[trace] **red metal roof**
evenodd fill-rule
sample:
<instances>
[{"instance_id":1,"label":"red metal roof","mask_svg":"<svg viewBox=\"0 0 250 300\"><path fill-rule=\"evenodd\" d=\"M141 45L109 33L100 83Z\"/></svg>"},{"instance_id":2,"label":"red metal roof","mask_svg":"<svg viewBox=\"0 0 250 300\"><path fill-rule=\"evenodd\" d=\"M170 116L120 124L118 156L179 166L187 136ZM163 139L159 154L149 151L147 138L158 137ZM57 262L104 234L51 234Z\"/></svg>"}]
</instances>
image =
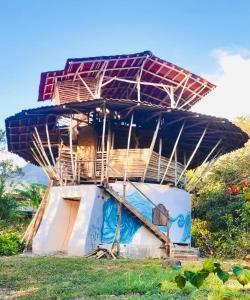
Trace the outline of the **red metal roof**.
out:
<instances>
[{"instance_id":1,"label":"red metal roof","mask_svg":"<svg viewBox=\"0 0 250 300\"><path fill-rule=\"evenodd\" d=\"M55 82L66 81L74 81L79 76L83 79L87 77L97 77L105 68L105 76L103 82L107 82L112 78L116 77L116 79L102 87L102 92L101 96L104 98L109 98L124 99L128 97L132 100L137 99L137 92L135 82L140 75L141 89L141 101L170 106L170 100L169 96L166 92L164 86L168 86L173 88L175 100L178 103L177 108L188 109L192 106L216 86L203 78L173 64L163 60L155 56L149 51L139 53L126 55L104 56L68 59L63 70L43 72L41 76L38 101L42 101L52 99L54 90ZM127 80L127 82L117 80L117 79ZM153 86L149 84L157 84L157 86Z\"/></svg>"}]
</instances>

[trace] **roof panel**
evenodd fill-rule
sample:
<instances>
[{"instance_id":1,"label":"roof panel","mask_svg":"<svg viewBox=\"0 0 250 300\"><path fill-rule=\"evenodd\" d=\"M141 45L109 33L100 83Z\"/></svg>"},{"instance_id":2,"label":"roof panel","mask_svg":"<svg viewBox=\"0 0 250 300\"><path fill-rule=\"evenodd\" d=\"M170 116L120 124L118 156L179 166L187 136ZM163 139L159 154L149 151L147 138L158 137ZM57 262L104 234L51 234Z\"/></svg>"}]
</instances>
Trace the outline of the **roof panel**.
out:
<instances>
[{"instance_id":1,"label":"roof panel","mask_svg":"<svg viewBox=\"0 0 250 300\"><path fill-rule=\"evenodd\" d=\"M190 95L193 96L192 101L185 107L188 109L214 88L215 86L201 77L191 73L188 71L173 64L163 60L155 56L149 51L126 55L100 56L96 57L78 58L68 59L63 70L45 72L41 74L41 76L38 101L48 100L52 98L56 79L59 81L69 80L73 80L78 71L80 73L82 78L87 77L94 77L103 70L106 62L107 62L105 75L111 77L118 77L121 79L129 78L131 80L136 81L139 74L142 73L141 80L147 83L158 83L171 86L176 90L176 97L180 94L182 87L184 90L181 101L182 105L189 101ZM120 97L120 88L121 84L112 84L112 86L117 86L109 93L110 97L117 99ZM150 85L150 94L154 95L158 94L165 99L164 93L158 93L159 88L154 86ZM105 90L111 86L111 83L102 88L103 95L108 94ZM190 77L188 84L185 85L185 77L188 73ZM150 102L152 99L146 97L144 100ZM158 102L160 103L163 99L159 97ZM200 91L200 95L196 95L196 91ZM128 87L136 84L130 83L132 84L127 84Z\"/></svg>"}]
</instances>

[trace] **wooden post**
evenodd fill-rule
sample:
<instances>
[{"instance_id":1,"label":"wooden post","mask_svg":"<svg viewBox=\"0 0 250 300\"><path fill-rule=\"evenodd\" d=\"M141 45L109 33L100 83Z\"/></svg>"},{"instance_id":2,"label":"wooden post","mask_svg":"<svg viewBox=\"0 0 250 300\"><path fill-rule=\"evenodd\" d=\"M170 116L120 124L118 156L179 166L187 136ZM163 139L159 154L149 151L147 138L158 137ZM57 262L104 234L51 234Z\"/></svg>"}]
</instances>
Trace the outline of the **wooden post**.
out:
<instances>
[{"instance_id":1,"label":"wooden post","mask_svg":"<svg viewBox=\"0 0 250 300\"><path fill-rule=\"evenodd\" d=\"M81 81L84 85L87 90L93 99L95 99L95 95L94 94L89 87L82 77L78 74L78 76Z\"/></svg>"},{"instance_id":2,"label":"wooden post","mask_svg":"<svg viewBox=\"0 0 250 300\"><path fill-rule=\"evenodd\" d=\"M126 154L124 170L123 186L123 190L122 201L125 202L126 198L126 191L127 175L127 171L128 161L130 142L131 138L131 134L133 122L134 115L132 112L130 123L128 137ZM117 216L117 226L114 241L113 246L116 245L117 249L117 254L119 257L120 249L120 231L121 219L121 215L122 203L118 203Z\"/></svg>"},{"instance_id":3,"label":"wooden post","mask_svg":"<svg viewBox=\"0 0 250 300\"><path fill-rule=\"evenodd\" d=\"M106 124L107 114L106 110L106 106L104 104L104 111L103 122L102 139L102 156L101 173L101 181L103 181L105 176L104 171L104 160L105 144L105 138Z\"/></svg>"},{"instance_id":4,"label":"wooden post","mask_svg":"<svg viewBox=\"0 0 250 300\"><path fill-rule=\"evenodd\" d=\"M157 180L159 183L160 179L161 165L161 161L162 145L162 138L160 138L159 143L159 151L158 155L159 153L158 160L158 165Z\"/></svg>"},{"instance_id":5,"label":"wooden post","mask_svg":"<svg viewBox=\"0 0 250 300\"><path fill-rule=\"evenodd\" d=\"M200 170L207 162L211 156L220 144L222 142L222 138L221 138L212 149L206 157L202 163L199 167ZM196 170L191 178L190 177L189 183L191 182L197 178L196 172L197 174L197 168Z\"/></svg>"},{"instance_id":6,"label":"wooden post","mask_svg":"<svg viewBox=\"0 0 250 300\"><path fill-rule=\"evenodd\" d=\"M131 136L133 121L134 117L134 113L132 113L130 123L128 135L127 147L126 152L125 166L124 171L124 178L123 182L126 183L127 178L127 174L128 160L129 152L130 144Z\"/></svg>"},{"instance_id":7,"label":"wooden post","mask_svg":"<svg viewBox=\"0 0 250 300\"><path fill-rule=\"evenodd\" d=\"M42 141L38 132L37 128L35 126L35 130L36 136L35 134L33 135L37 142L37 145L40 145L41 151L42 155L43 153L44 158L46 161L49 168L50 168L53 174L54 170L53 167L52 167L49 159L45 151L44 147L42 143Z\"/></svg>"},{"instance_id":8,"label":"wooden post","mask_svg":"<svg viewBox=\"0 0 250 300\"><path fill-rule=\"evenodd\" d=\"M158 133L160 127L161 119L161 114L158 118L158 119L155 131L154 132L150 147L149 152L148 159L147 157L147 162L145 167L143 176L142 180L144 183L146 175L150 161L152 154L155 144Z\"/></svg>"},{"instance_id":9,"label":"wooden post","mask_svg":"<svg viewBox=\"0 0 250 300\"><path fill-rule=\"evenodd\" d=\"M112 137L111 132L111 120L109 120L108 125L108 132L107 143L106 160L106 178L108 182L109 179L109 164L110 156L111 140Z\"/></svg>"},{"instance_id":10,"label":"wooden post","mask_svg":"<svg viewBox=\"0 0 250 300\"><path fill-rule=\"evenodd\" d=\"M50 192L51 189L53 185L53 181L50 180L48 186L48 187L38 208L32 220L26 230L22 238L22 241L24 241L26 245L26 249L30 249L32 246L31 244L34 237L39 228L46 208L49 200Z\"/></svg>"},{"instance_id":11,"label":"wooden post","mask_svg":"<svg viewBox=\"0 0 250 300\"><path fill-rule=\"evenodd\" d=\"M178 161L177 148L179 147L176 147L175 152L175 186L177 186L177 176L178 178L177 172L178 168L177 170L178 166Z\"/></svg>"},{"instance_id":12,"label":"wooden post","mask_svg":"<svg viewBox=\"0 0 250 300\"><path fill-rule=\"evenodd\" d=\"M161 185L164 182L165 178L171 163L176 149L180 138L182 132L184 128L185 122L184 122L181 128L177 138L174 146L170 157L168 163L168 164L165 171L162 179L160 183Z\"/></svg>"},{"instance_id":13,"label":"wooden post","mask_svg":"<svg viewBox=\"0 0 250 300\"><path fill-rule=\"evenodd\" d=\"M73 181L75 184L76 178L75 165L73 157L73 143L72 138L73 140L72 129L72 125L73 127L72 120L72 115L70 119L69 133L69 137L70 151L71 163L72 169Z\"/></svg>"},{"instance_id":14,"label":"wooden post","mask_svg":"<svg viewBox=\"0 0 250 300\"><path fill-rule=\"evenodd\" d=\"M180 176L177 182L177 185L181 179L185 173L185 172L190 164L199 147L207 131L207 128L209 127L206 127L203 132L194 150L187 163Z\"/></svg>"},{"instance_id":15,"label":"wooden post","mask_svg":"<svg viewBox=\"0 0 250 300\"><path fill-rule=\"evenodd\" d=\"M45 128L46 126L46 132L48 144L48 146L51 158L53 162L54 166L56 166L56 164L52 150L51 145L49 133L48 127L48 123L46 122Z\"/></svg>"},{"instance_id":16,"label":"wooden post","mask_svg":"<svg viewBox=\"0 0 250 300\"><path fill-rule=\"evenodd\" d=\"M221 153L222 153L223 149L219 150L218 152L202 171L200 175L190 188L189 187L188 192L192 192L195 188L199 182L204 176L210 168L213 164L214 165Z\"/></svg>"}]
</instances>

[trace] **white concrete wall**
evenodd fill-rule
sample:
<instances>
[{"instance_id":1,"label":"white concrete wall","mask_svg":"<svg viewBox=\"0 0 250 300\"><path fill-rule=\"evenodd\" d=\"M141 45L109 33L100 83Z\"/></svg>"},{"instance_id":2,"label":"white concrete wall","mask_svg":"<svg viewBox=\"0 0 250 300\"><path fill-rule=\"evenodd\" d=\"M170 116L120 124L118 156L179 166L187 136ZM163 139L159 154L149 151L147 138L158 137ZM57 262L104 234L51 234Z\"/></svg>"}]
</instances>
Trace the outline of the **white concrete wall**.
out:
<instances>
[{"instance_id":1,"label":"white concrete wall","mask_svg":"<svg viewBox=\"0 0 250 300\"><path fill-rule=\"evenodd\" d=\"M102 208L103 202L100 189L94 185L84 185L80 186L53 187L51 191L49 202L39 229L33 241L32 249L34 254L44 255L56 253L61 251L66 252L71 255L84 255L95 246L100 243L100 237L102 221ZM70 236L71 237L67 237L67 232L69 232L69 226L72 225L72 211L67 202L62 197L79 197L81 198L79 207ZM65 240L68 240L68 245L65 245Z\"/></svg>"},{"instance_id":2,"label":"white concrete wall","mask_svg":"<svg viewBox=\"0 0 250 300\"><path fill-rule=\"evenodd\" d=\"M103 209L104 199L111 198L107 193L104 197L103 190L99 189L96 185L81 185L77 186L53 187L51 191L49 202L39 229L33 241L33 253L43 255L53 254L62 251L74 256L82 256L101 243L102 239ZM190 223L190 216L191 206L190 195L185 191L175 188L170 188L164 185L141 183L136 183L139 189L156 204L164 204L169 211L171 219L170 236L171 242L176 243L190 243ZM125 257L160 257L164 254L161 248L162 244L151 232L144 227L136 225L138 229L130 234L130 242L121 245L121 251ZM127 194L128 197L135 195L135 201L142 196L128 183ZM121 195L122 193L122 182L117 182L112 184L113 189ZM79 206L63 199L63 197L68 198L73 197L77 197L81 198ZM114 212L110 221L112 226L117 214ZM186 236L185 241L182 238Z\"/></svg>"},{"instance_id":3,"label":"white concrete wall","mask_svg":"<svg viewBox=\"0 0 250 300\"><path fill-rule=\"evenodd\" d=\"M172 220L170 230L170 239L172 243L180 243L189 244L191 239L190 235L191 207L191 201L190 194L183 190L176 188L170 187L166 185L143 183L135 183L138 188L156 205L160 204L164 204L169 211L170 216ZM145 234L138 230L134 235L132 243L137 245L139 240L141 244L146 243L154 243L154 239L150 236L156 237L152 233L148 231L147 238L145 238ZM113 189L121 195L122 195L122 182L117 182L112 184ZM132 185L128 183L126 195L129 196L134 193L138 193Z\"/></svg>"}]
</instances>

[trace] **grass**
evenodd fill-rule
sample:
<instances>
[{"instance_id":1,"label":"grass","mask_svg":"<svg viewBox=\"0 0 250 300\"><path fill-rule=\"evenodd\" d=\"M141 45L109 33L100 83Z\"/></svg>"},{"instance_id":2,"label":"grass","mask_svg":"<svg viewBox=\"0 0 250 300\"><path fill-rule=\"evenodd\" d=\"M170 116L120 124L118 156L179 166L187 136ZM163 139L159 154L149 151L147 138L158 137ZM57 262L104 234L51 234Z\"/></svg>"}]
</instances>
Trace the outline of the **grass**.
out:
<instances>
[{"instance_id":1,"label":"grass","mask_svg":"<svg viewBox=\"0 0 250 300\"><path fill-rule=\"evenodd\" d=\"M250 299L248 287L243 288L235 280L231 279L224 285L213 275L210 275L203 287L198 290L189 284L182 290L178 289L174 281L175 271L162 268L160 260L120 260L114 261L77 258L47 257L24 257L17 256L13 257L4 257L0 258L0 299L115 299L206 299ZM185 268L198 269L199 265L186 264Z\"/></svg>"}]
</instances>

